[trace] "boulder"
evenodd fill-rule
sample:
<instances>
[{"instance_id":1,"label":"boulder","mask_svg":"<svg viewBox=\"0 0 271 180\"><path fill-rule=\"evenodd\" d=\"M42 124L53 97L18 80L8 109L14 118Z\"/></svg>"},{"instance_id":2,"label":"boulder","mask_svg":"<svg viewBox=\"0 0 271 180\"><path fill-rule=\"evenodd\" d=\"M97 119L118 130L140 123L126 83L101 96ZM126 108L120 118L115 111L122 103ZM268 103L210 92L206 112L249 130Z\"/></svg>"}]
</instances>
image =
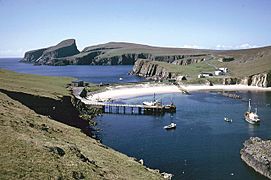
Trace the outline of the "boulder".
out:
<instances>
[{"instance_id":1,"label":"boulder","mask_svg":"<svg viewBox=\"0 0 271 180\"><path fill-rule=\"evenodd\" d=\"M238 80L237 78L224 78L223 80L223 84L226 85L228 85L237 84Z\"/></svg>"}]
</instances>

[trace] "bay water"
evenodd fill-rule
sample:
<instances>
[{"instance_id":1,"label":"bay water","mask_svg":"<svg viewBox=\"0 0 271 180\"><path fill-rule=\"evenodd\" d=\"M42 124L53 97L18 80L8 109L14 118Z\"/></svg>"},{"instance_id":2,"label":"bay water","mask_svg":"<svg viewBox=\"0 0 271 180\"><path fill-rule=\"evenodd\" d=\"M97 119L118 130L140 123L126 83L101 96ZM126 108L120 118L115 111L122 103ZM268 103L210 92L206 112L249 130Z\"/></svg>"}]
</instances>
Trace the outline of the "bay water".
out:
<instances>
[{"instance_id":1,"label":"bay water","mask_svg":"<svg viewBox=\"0 0 271 180\"><path fill-rule=\"evenodd\" d=\"M97 129L100 129L98 136L104 144L109 146L114 149L138 159L143 159L146 166L159 169L166 172L174 174L174 179L260 179L266 179L257 173L243 162L240 157L240 150L243 146L242 143L250 137L255 136L265 139L271 139L271 92L242 91L244 92L237 92L243 99L230 99L214 92L197 92L187 95L177 93L171 94L156 95L156 99L160 99L165 103L171 103L172 100L177 108L176 113L167 113L162 116L138 115L106 114L96 117L96 121L98 122ZM18 63L18 59L0 59L0 68L2 68L24 73L57 76L68 76L95 83L101 83L138 82L144 80L135 76L131 76L127 74L132 68L132 66L34 66L30 64ZM261 124L257 126L249 124L244 120L243 115L248 107L248 99L252 99L252 106L258 108L258 113L261 119ZM144 101L151 101L154 96L144 96L128 99L124 99L120 100L121 103L140 104ZM166 131L163 127L174 121L178 125L175 130ZM224 121L224 117L232 118L233 122L229 123ZM123 77L123 82L118 79Z\"/></svg>"}]
</instances>

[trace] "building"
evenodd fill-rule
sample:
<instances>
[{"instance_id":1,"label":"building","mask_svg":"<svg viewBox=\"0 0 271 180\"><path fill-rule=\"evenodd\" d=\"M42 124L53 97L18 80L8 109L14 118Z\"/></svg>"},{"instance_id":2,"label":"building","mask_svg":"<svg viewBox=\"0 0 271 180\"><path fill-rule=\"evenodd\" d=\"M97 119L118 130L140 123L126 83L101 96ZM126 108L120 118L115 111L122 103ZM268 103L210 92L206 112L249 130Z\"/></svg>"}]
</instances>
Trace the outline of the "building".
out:
<instances>
[{"instance_id":1,"label":"building","mask_svg":"<svg viewBox=\"0 0 271 180\"><path fill-rule=\"evenodd\" d=\"M228 72L228 68L222 67L217 70L219 70L223 72L223 73L227 73Z\"/></svg>"},{"instance_id":2,"label":"building","mask_svg":"<svg viewBox=\"0 0 271 180\"><path fill-rule=\"evenodd\" d=\"M217 76L222 75L224 75L224 72L220 70L217 70L213 73Z\"/></svg>"},{"instance_id":3,"label":"building","mask_svg":"<svg viewBox=\"0 0 271 180\"><path fill-rule=\"evenodd\" d=\"M84 85L84 81L80 80L74 80L76 81L72 81L72 86L77 87L83 87Z\"/></svg>"},{"instance_id":4,"label":"building","mask_svg":"<svg viewBox=\"0 0 271 180\"><path fill-rule=\"evenodd\" d=\"M198 76L198 78L202 78L209 77L213 76L213 73L207 72L202 72L204 73L200 73Z\"/></svg>"}]
</instances>

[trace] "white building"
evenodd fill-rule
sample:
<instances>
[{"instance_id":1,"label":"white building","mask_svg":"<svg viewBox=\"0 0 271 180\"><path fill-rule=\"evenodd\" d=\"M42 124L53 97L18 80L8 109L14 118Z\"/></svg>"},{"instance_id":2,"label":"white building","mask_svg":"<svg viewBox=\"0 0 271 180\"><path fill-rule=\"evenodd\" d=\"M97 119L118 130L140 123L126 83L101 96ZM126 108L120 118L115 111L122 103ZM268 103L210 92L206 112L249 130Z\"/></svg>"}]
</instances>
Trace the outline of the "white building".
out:
<instances>
[{"instance_id":1,"label":"white building","mask_svg":"<svg viewBox=\"0 0 271 180\"><path fill-rule=\"evenodd\" d=\"M220 70L217 70L213 73L217 76L222 75L224 75L224 72Z\"/></svg>"},{"instance_id":2,"label":"white building","mask_svg":"<svg viewBox=\"0 0 271 180\"><path fill-rule=\"evenodd\" d=\"M229 72L228 71L228 68L223 68L225 67L217 69L220 70L225 73Z\"/></svg>"}]
</instances>

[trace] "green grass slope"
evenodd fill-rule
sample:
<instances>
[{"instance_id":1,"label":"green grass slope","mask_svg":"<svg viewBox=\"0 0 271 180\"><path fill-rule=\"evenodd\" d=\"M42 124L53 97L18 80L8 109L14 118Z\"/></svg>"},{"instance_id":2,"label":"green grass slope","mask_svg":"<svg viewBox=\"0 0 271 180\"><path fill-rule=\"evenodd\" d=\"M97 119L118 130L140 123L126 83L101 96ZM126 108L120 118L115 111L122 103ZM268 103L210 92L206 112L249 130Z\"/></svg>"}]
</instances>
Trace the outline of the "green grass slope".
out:
<instances>
[{"instance_id":1,"label":"green grass slope","mask_svg":"<svg viewBox=\"0 0 271 180\"><path fill-rule=\"evenodd\" d=\"M82 133L79 129L60 123L49 117L38 114L36 112L2 92L10 91L15 92L23 92L35 96L49 97L55 99L69 94L66 85L71 79L67 78L49 77L45 77L20 74L8 71L0 70L0 76L1 80L0 89L5 90L0 92L0 129L1 133L0 142L1 143L0 150L0 179L94 179L163 179L159 173L148 169L137 162L132 158L128 157L105 146Z\"/></svg>"}]
</instances>

